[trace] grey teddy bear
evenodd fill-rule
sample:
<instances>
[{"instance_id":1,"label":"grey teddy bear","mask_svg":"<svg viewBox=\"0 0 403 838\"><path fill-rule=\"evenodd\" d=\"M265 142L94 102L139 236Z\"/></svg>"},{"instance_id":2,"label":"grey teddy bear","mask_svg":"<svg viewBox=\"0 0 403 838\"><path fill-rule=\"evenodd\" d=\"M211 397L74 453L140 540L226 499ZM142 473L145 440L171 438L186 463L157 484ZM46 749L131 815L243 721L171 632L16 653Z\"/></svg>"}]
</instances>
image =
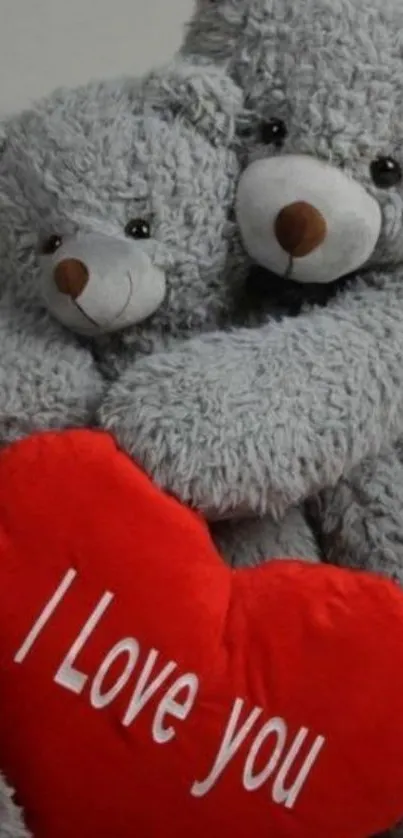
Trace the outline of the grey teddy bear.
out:
<instances>
[{"instance_id":1,"label":"grey teddy bear","mask_svg":"<svg viewBox=\"0 0 403 838\"><path fill-rule=\"evenodd\" d=\"M292 279L330 283L328 292L337 292L338 276L353 280L323 309L317 307L279 325L234 339L224 335L216 343L221 366L214 365L203 338L195 343L191 375L214 392L221 377L232 382L224 403L214 399L214 413L195 416L192 433L211 442L205 453L220 472L220 485L211 490L211 475L195 461L192 473L184 475L174 467L180 456L168 427L177 391L183 407L189 367L166 378L169 401L164 400L164 439L173 468L155 462L145 443L134 451L163 482L185 498L191 489L203 508L213 503L223 510L240 506L281 513L291 505L316 495L312 509L325 557L337 563L379 571L403 581L403 302L402 57L403 5L397 0L270 0L201 0L188 30L182 51L196 60L223 65L244 91L246 104L251 112L251 158L262 161L249 171L260 179L260 193L248 196L248 179L241 190L238 203L245 241L252 256L265 267L268 291L283 278L284 295ZM357 186L366 191L366 230L357 225ZM322 211L307 219L298 202ZM164 374L153 357L148 378ZM145 421L146 408L143 402L137 425ZM246 404L253 404L253 424L247 414ZM249 444L247 462L243 456L245 436ZM247 381L236 371L248 369ZM198 400L192 391L193 414ZM299 297L304 298L304 285L299 285ZM257 222L257 236L250 228Z\"/></svg>"},{"instance_id":2,"label":"grey teddy bear","mask_svg":"<svg viewBox=\"0 0 403 838\"><path fill-rule=\"evenodd\" d=\"M217 68L199 68L182 59L140 81L126 79L58 92L2 126L0 166L0 312L2 343L0 370L0 439L4 444L37 430L99 424L121 387L124 395L131 370L144 356L156 353L175 359L174 349L198 334L228 330L241 320L255 324L255 312L243 309L243 287L251 263L241 245L236 225L229 219L240 173L239 143L235 126L244 118L243 93L229 77ZM238 564L259 560L280 550L315 557L315 542L301 511L293 508L279 525L269 518L236 523L220 522L212 526L213 537L227 559ZM12 807L8 788L0 783L0 836L18 838L25 834L18 810Z\"/></svg>"},{"instance_id":3,"label":"grey teddy bear","mask_svg":"<svg viewBox=\"0 0 403 838\"><path fill-rule=\"evenodd\" d=\"M5 143L0 162L0 252L3 274L0 311L3 339L0 399L0 439L8 442L34 430L99 423L109 429L109 406L120 392L125 394L131 371L141 356L158 352L165 356L168 344L214 329L226 329L242 315L238 300L250 262L240 244L236 226L228 220L240 171L235 134L236 117L242 122L243 98L235 83L215 68L200 70L183 61L140 82L124 81L60 92L4 126ZM282 523L271 520L216 525L214 533L221 550L234 562L252 561L281 552L316 558L314 537L301 512L293 509ZM118 440L131 453L134 440Z\"/></svg>"},{"instance_id":4,"label":"grey teddy bear","mask_svg":"<svg viewBox=\"0 0 403 838\"><path fill-rule=\"evenodd\" d=\"M301 226L296 238L281 224L262 237L262 226L272 219L273 195L271 188L281 167L289 167L279 190L285 197L284 208L303 201L322 209L328 200L319 165L312 194L305 178L311 162L327 164L348 176L349 184L338 206L329 205L325 214L327 237L338 236L337 212L349 220L351 184L360 184L381 208L381 230L363 264L353 266L351 280L325 310L315 310L279 327L277 348L266 339L267 355L274 370L262 370L249 391L256 404L264 381L271 393L282 375L287 398L258 418L255 439L267 465L257 493L264 506L280 503L282 509L297 499L319 493L311 506L326 560L381 572L403 582L403 558L402 337L403 221L402 140L402 56L403 6L398 0L307 0L302 4L277 0L218 0L200 3L187 35L184 52L202 60L222 64L242 87L255 121L252 159L268 160L249 172L265 173L260 198L248 199L248 182L240 192L239 212L244 218L244 237L252 255L267 269L265 280L269 289L282 275L285 295L288 281L299 274L310 282L320 269L324 229L310 217L310 243L300 208L292 220ZM289 458L279 460L275 447L260 431L270 427L274 440L285 427L289 452L294 454L295 471ZM247 209L262 211L259 234L255 239L244 214ZM352 269L344 259L343 241L339 241L337 277ZM247 351L257 359L265 338L262 329L260 348L250 342ZM279 232L287 244L280 255L274 234ZM301 168L288 155L308 155ZM297 251L307 243L306 253Z\"/></svg>"}]
</instances>

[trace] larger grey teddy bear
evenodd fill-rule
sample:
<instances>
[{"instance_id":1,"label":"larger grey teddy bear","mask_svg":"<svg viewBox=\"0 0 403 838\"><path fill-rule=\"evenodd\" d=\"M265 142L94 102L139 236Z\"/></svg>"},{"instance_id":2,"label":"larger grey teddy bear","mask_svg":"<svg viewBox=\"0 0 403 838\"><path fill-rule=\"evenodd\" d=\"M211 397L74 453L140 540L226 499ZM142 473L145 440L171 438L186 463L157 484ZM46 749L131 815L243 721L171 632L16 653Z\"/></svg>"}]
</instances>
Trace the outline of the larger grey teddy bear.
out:
<instances>
[{"instance_id":1,"label":"larger grey teddy bear","mask_svg":"<svg viewBox=\"0 0 403 838\"><path fill-rule=\"evenodd\" d=\"M204 340L196 343L191 373L200 383L200 393L222 378L231 381L231 391L209 415L197 413L191 434L210 441L207 454L220 474L220 491L215 485L214 504L223 510L248 505L251 510L282 512L291 505L316 495L313 509L325 556L338 563L381 571L403 582L403 343L403 73L403 4L398 0L200 0L182 51L202 61L223 65L244 91L246 103L252 114L251 158L268 158L254 169L240 196L239 210L243 220L244 238L252 256L273 273L267 275L267 286L280 276L285 287L290 278L306 282L327 282L350 273L354 281L323 310L318 308L291 321L234 339L221 336L218 369ZM202 507L212 502L211 475L195 461L193 473L184 475L174 467L180 458L167 422L174 411L175 394L180 391L183 405L188 372L166 378L169 403L164 402L164 438L173 468L154 463L146 444L135 451L168 487L187 498L190 486ZM310 225L311 243L287 238L287 226ZM299 201L322 211L308 221L294 211ZM366 189L366 211L360 212L357 185ZM282 229L275 234L275 213L288 208L282 215ZM260 185L252 196L247 194L255 176ZM148 374L157 380L156 358ZM248 437L248 456L245 464L244 439ZM247 381L236 370L248 369ZM146 413L136 419L141 428ZM247 406L253 404L253 422ZM365 230L358 222L366 217Z\"/></svg>"}]
</instances>

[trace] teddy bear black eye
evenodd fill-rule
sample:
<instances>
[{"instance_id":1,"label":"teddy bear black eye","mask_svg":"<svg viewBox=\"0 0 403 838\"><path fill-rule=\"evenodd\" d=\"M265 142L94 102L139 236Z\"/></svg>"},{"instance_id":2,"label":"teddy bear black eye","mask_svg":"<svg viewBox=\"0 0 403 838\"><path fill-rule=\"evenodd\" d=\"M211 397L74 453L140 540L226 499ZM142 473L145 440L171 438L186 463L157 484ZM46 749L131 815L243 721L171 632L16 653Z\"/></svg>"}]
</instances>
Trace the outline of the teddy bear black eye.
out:
<instances>
[{"instance_id":1,"label":"teddy bear black eye","mask_svg":"<svg viewBox=\"0 0 403 838\"><path fill-rule=\"evenodd\" d=\"M403 174L402 169L399 163L391 157L384 156L380 156L372 162L370 168L372 178L375 185L380 188L387 189L397 185L402 180Z\"/></svg>"},{"instance_id":2,"label":"teddy bear black eye","mask_svg":"<svg viewBox=\"0 0 403 838\"><path fill-rule=\"evenodd\" d=\"M144 219L140 218L135 218L130 220L127 224L125 228L125 234L129 237L136 239L149 239L151 234L149 222Z\"/></svg>"},{"instance_id":3,"label":"teddy bear black eye","mask_svg":"<svg viewBox=\"0 0 403 838\"><path fill-rule=\"evenodd\" d=\"M42 243L41 252L45 255L51 255L55 253L59 249L63 243L62 237L56 234L54 234L47 239Z\"/></svg>"},{"instance_id":4,"label":"teddy bear black eye","mask_svg":"<svg viewBox=\"0 0 403 838\"><path fill-rule=\"evenodd\" d=\"M266 145L275 145L278 149L283 145L288 133L287 127L284 121L280 119L273 118L273 119L263 123L260 130L260 138L262 143Z\"/></svg>"}]
</instances>

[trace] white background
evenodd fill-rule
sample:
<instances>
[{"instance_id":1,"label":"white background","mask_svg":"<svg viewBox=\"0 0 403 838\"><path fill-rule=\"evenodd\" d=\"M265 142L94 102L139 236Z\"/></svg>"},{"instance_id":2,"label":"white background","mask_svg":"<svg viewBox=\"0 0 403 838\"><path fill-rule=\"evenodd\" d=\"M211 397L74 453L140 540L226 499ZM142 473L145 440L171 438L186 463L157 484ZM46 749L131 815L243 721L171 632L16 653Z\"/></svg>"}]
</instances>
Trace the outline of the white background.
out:
<instances>
[{"instance_id":1,"label":"white background","mask_svg":"<svg viewBox=\"0 0 403 838\"><path fill-rule=\"evenodd\" d=\"M25 107L33 99L60 85L74 85L94 78L111 77L124 73L137 74L168 59L181 41L184 21L189 18L193 5L193 0L0 0L0 115Z\"/></svg>"}]
</instances>

